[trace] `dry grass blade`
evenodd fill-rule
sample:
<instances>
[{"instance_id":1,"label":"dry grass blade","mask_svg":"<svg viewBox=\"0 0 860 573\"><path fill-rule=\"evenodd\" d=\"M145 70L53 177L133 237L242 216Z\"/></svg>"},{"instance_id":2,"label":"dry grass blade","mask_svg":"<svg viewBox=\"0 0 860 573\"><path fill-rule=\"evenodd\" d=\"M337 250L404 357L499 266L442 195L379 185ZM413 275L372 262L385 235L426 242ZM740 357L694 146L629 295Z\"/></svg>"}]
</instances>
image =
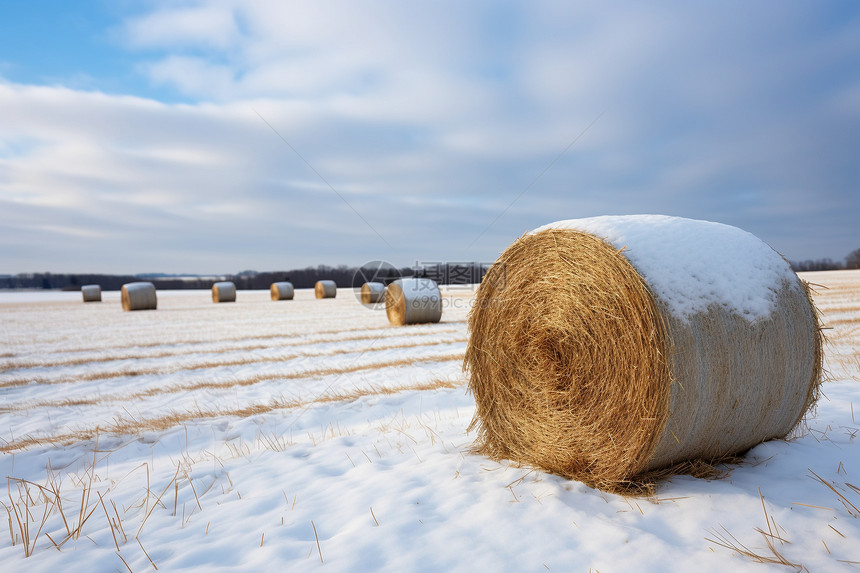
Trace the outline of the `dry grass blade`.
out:
<instances>
[{"instance_id":1,"label":"dry grass blade","mask_svg":"<svg viewBox=\"0 0 860 573\"><path fill-rule=\"evenodd\" d=\"M198 508L202 510L202 507L199 500L197 493L190 476L187 471L186 472L183 468L183 472L192 490Z\"/></svg>"},{"instance_id":2,"label":"dry grass blade","mask_svg":"<svg viewBox=\"0 0 860 573\"><path fill-rule=\"evenodd\" d=\"M159 504L163 496L167 491L175 482L179 474L180 467L177 463L177 468L174 476L172 479L165 487L156 499L155 503L152 506L146 514L143 520L135 537L139 537L140 534L146 522L151 514L154 510Z\"/></svg>"},{"instance_id":3,"label":"dry grass blade","mask_svg":"<svg viewBox=\"0 0 860 573\"><path fill-rule=\"evenodd\" d=\"M116 524L122 534L124 539L124 543L127 542L127 536L124 530L121 519L118 513L115 503L111 499L111 504L115 513L116 519Z\"/></svg>"},{"instance_id":4,"label":"dry grass blade","mask_svg":"<svg viewBox=\"0 0 860 573\"><path fill-rule=\"evenodd\" d=\"M120 551L117 551L117 555L126 567L130 573L133 573L133 571L126 561L121 555L119 552Z\"/></svg>"},{"instance_id":5,"label":"dry grass blade","mask_svg":"<svg viewBox=\"0 0 860 573\"><path fill-rule=\"evenodd\" d=\"M114 529L114 526L109 515L100 492L97 492L98 497L109 525L112 536L117 552L121 551L120 550Z\"/></svg>"},{"instance_id":6,"label":"dry grass blade","mask_svg":"<svg viewBox=\"0 0 860 573\"><path fill-rule=\"evenodd\" d=\"M809 504L807 504L799 502L793 502L792 505L795 505L807 507L824 510L829 511L833 511L833 508L826 507Z\"/></svg>"},{"instance_id":7,"label":"dry grass blade","mask_svg":"<svg viewBox=\"0 0 860 573\"><path fill-rule=\"evenodd\" d=\"M313 520L311 522L318 550L321 563L325 563L324 562L321 552L321 548L316 528L314 523Z\"/></svg>"},{"instance_id":8,"label":"dry grass blade","mask_svg":"<svg viewBox=\"0 0 860 573\"><path fill-rule=\"evenodd\" d=\"M724 548L728 549L760 563L775 564L792 567L799 571L807 571L806 567L799 563L795 563L786 558L775 546L774 540L779 541L782 545L791 543L774 532L779 529L776 523L767 511L763 496L759 487L759 495L764 516L768 531L755 526L754 530L761 535L767 547L768 553L757 552L740 541L724 527L720 526L724 533L714 530L710 532L713 537L705 537L706 540Z\"/></svg>"},{"instance_id":9,"label":"dry grass blade","mask_svg":"<svg viewBox=\"0 0 860 573\"><path fill-rule=\"evenodd\" d=\"M830 483L822 478L812 470L808 468L815 478L836 494L843 505L851 516L856 518L860 516L860 510Z\"/></svg>"},{"instance_id":10,"label":"dry grass blade","mask_svg":"<svg viewBox=\"0 0 860 573\"><path fill-rule=\"evenodd\" d=\"M141 548L141 549L155 570L158 570L158 568L142 544L139 538L136 538L136 540ZM207 525L207 534L208 532L208 523Z\"/></svg>"},{"instance_id":11,"label":"dry grass blade","mask_svg":"<svg viewBox=\"0 0 860 573\"><path fill-rule=\"evenodd\" d=\"M10 534L12 538L12 545L15 546L12 518L12 513L14 513L24 549L25 557L31 556L39 537L50 514L56 505L56 501L49 498L44 492L44 488L31 482L14 478L7 478L7 491L12 511L6 508L9 519ZM30 508L36 503L30 492L30 485L34 485L39 488L44 500L42 518L38 521L39 525L34 537L30 532L30 522L35 521ZM10 481L17 481L19 502L12 499ZM24 508L19 507L20 502ZM52 543L56 545L51 538Z\"/></svg>"},{"instance_id":12,"label":"dry grass blade","mask_svg":"<svg viewBox=\"0 0 860 573\"><path fill-rule=\"evenodd\" d=\"M726 535L716 531L710 533L717 539L706 537L704 538L710 542L722 547L728 549L759 563L777 564L792 567L800 571L806 571L806 568L801 564L792 562L783 556L775 547L769 536L760 529L755 529L762 534L767 546L772 555L764 555L753 550L742 543L727 530L721 526Z\"/></svg>"}]
</instances>

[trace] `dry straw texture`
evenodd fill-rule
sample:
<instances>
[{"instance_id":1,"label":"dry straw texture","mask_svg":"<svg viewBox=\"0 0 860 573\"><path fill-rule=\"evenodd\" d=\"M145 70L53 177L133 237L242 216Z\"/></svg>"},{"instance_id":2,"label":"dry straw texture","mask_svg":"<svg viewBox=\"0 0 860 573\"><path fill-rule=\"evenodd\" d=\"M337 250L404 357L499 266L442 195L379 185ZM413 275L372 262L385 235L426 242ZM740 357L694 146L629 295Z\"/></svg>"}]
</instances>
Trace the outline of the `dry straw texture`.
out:
<instances>
[{"instance_id":1,"label":"dry straw texture","mask_svg":"<svg viewBox=\"0 0 860 573\"><path fill-rule=\"evenodd\" d=\"M436 323L441 319L442 309L441 294L435 281L427 278L401 278L388 285L385 294L386 313L390 323L395 326L424 323Z\"/></svg>"},{"instance_id":2,"label":"dry straw texture","mask_svg":"<svg viewBox=\"0 0 860 573\"><path fill-rule=\"evenodd\" d=\"M232 302L236 302L236 288L234 283L229 281L221 281L214 284L212 288L212 299L214 303Z\"/></svg>"},{"instance_id":3,"label":"dry straw texture","mask_svg":"<svg viewBox=\"0 0 860 573\"><path fill-rule=\"evenodd\" d=\"M271 284L270 289L271 301L288 300L292 300L294 297L294 289L291 282L276 282Z\"/></svg>"},{"instance_id":4,"label":"dry straw texture","mask_svg":"<svg viewBox=\"0 0 860 573\"><path fill-rule=\"evenodd\" d=\"M84 302L99 302L102 300L101 293L101 289L100 285L96 284L92 284L90 285L83 285L81 288L82 297Z\"/></svg>"},{"instance_id":5,"label":"dry straw texture","mask_svg":"<svg viewBox=\"0 0 860 573\"><path fill-rule=\"evenodd\" d=\"M374 304L383 301L385 297L385 290L386 288L384 284L379 282L365 282L361 288L360 295L362 304Z\"/></svg>"},{"instance_id":6,"label":"dry straw texture","mask_svg":"<svg viewBox=\"0 0 860 573\"><path fill-rule=\"evenodd\" d=\"M315 283L315 296L317 299L330 298L335 298L337 293L337 286L334 280L320 280Z\"/></svg>"},{"instance_id":7,"label":"dry straw texture","mask_svg":"<svg viewBox=\"0 0 860 573\"><path fill-rule=\"evenodd\" d=\"M620 250L591 234L573 230L548 230L516 240L502 255L482 281L469 320L471 335L464 361L478 409L470 427L479 429L476 450L495 459L511 459L612 491L648 492L657 476L694 472L743 452L762 441L787 435L815 400L821 375L821 340L817 317L805 285L782 284L772 316L751 322L716 305L687 319L674 317Z\"/></svg>"},{"instance_id":8,"label":"dry straw texture","mask_svg":"<svg viewBox=\"0 0 860 573\"><path fill-rule=\"evenodd\" d=\"M121 298L123 310L127 311L144 310L154 310L157 306L156 288L151 282L134 282L123 285L121 289Z\"/></svg>"}]
</instances>

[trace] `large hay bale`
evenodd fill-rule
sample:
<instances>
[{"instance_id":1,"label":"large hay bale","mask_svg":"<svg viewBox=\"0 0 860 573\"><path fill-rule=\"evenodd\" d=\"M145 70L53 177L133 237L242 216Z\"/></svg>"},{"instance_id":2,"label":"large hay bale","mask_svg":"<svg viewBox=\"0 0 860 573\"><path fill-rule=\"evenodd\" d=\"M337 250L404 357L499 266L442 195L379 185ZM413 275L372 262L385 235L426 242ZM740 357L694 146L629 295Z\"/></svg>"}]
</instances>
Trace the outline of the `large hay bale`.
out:
<instances>
[{"instance_id":1,"label":"large hay bale","mask_svg":"<svg viewBox=\"0 0 860 573\"><path fill-rule=\"evenodd\" d=\"M125 284L121 287L121 296L122 308L126 311L147 310L156 309L157 305L157 299L155 286L150 282L133 282Z\"/></svg>"},{"instance_id":2,"label":"large hay bale","mask_svg":"<svg viewBox=\"0 0 860 573\"><path fill-rule=\"evenodd\" d=\"M654 478L725 460L765 440L787 436L815 400L821 376L821 337L817 316L806 287L781 256L751 234L727 225L662 216L629 216L560 221L536 230L511 244L482 279L469 320L471 335L464 362L478 409L470 427L479 429L476 450L496 459L511 459L610 490L648 487Z\"/></svg>"},{"instance_id":3,"label":"large hay bale","mask_svg":"<svg viewBox=\"0 0 860 573\"><path fill-rule=\"evenodd\" d=\"M378 303L384 300L386 287L383 283L370 281L363 284L360 290L361 303L366 305Z\"/></svg>"},{"instance_id":4,"label":"large hay bale","mask_svg":"<svg viewBox=\"0 0 860 573\"><path fill-rule=\"evenodd\" d=\"M212 287L212 299L213 303L236 302L236 287L234 283L230 281L221 281L215 283Z\"/></svg>"},{"instance_id":5,"label":"large hay bale","mask_svg":"<svg viewBox=\"0 0 860 573\"><path fill-rule=\"evenodd\" d=\"M270 285L270 295L272 301L287 300L292 300L294 297L294 288L291 282L275 282Z\"/></svg>"},{"instance_id":6,"label":"large hay bale","mask_svg":"<svg viewBox=\"0 0 860 573\"><path fill-rule=\"evenodd\" d=\"M398 279L388 285L385 294L386 313L389 321L392 325L397 326L408 324L429 323L439 322L442 312L441 294L435 281L428 278L417 278L411 277Z\"/></svg>"},{"instance_id":7,"label":"large hay bale","mask_svg":"<svg viewBox=\"0 0 860 573\"><path fill-rule=\"evenodd\" d=\"M315 296L317 299L330 298L335 298L337 293L337 286L334 280L320 280L315 283Z\"/></svg>"},{"instance_id":8,"label":"large hay bale","mask_svg":"<svg viewBox=\"0 0 860 573\"><path fill-rule=\"evenodd\" d=\"M101 293L101 289L100 285L96 284L91 284L87 285L83 285L81 288L82 297L84 303L91 302L101 302L102 298Z\"/></svg>"}]
</instances>

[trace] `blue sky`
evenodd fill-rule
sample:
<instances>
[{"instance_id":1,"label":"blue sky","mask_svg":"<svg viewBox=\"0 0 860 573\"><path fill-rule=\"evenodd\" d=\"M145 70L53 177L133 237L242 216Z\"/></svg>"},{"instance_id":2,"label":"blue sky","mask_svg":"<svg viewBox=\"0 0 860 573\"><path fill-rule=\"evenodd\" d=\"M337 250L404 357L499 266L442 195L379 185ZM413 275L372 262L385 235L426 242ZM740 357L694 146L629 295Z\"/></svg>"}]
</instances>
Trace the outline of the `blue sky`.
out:
<instances>
[{"instance_id":1,"label":"blue sky","mask_svg":"<svg viewBox=\"0 0 860 573\"><path fill-rule=\"evenodd\" d=\"M386 260L398 265L440 261L492 261L523 232L555 220L609 214L659 213L724 222L754 233L790 259L841 258L860 246L860 6L855 2L731 2L715 5L679 2L455 2L409 3L381 0L362 3L216 0L171 2L34 2L0 2L0 272L219 273Z\"/></svg>"}]
</instances>

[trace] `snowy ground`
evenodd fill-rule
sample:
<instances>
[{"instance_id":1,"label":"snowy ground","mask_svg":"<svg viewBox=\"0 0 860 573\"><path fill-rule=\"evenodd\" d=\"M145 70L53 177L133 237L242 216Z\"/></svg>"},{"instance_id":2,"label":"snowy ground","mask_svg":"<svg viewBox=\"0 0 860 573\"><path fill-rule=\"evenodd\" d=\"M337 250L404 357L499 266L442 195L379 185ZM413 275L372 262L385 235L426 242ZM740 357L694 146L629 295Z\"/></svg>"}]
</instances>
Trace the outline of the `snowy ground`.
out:
<instances>
[{"instance_id":1,"label":"snowy ground","mask_svg":"<svg viewBox=\"0 0 860 573\"><path fill-rule=\"evenodd\" d=\"M860 271L805 273L804 278L820 285L816 300L828 328L826 396L795 439L759 445L726 478L709 481L680 476L661 483L654 498L627 498L603 493L562 478L469 454L472 436L465 433L474 409L461 368L471 291L448 290L441 324L390 328L383 312L362 307L349 289L340 289L337 299L315 300L311 291L298 291L294 301L270 302L267 292L239 292L236 304L212 304L208 291L160 291L158 311L121 312L118 293L106 292L102 303L82 304L79 293L2 293L0 297L0 470L9 485L0 495L0 561L3 571L250 571L255 570L402 571L686 571L765 570L860 571L860 383Z\"/></svg>"}]
</instances>

